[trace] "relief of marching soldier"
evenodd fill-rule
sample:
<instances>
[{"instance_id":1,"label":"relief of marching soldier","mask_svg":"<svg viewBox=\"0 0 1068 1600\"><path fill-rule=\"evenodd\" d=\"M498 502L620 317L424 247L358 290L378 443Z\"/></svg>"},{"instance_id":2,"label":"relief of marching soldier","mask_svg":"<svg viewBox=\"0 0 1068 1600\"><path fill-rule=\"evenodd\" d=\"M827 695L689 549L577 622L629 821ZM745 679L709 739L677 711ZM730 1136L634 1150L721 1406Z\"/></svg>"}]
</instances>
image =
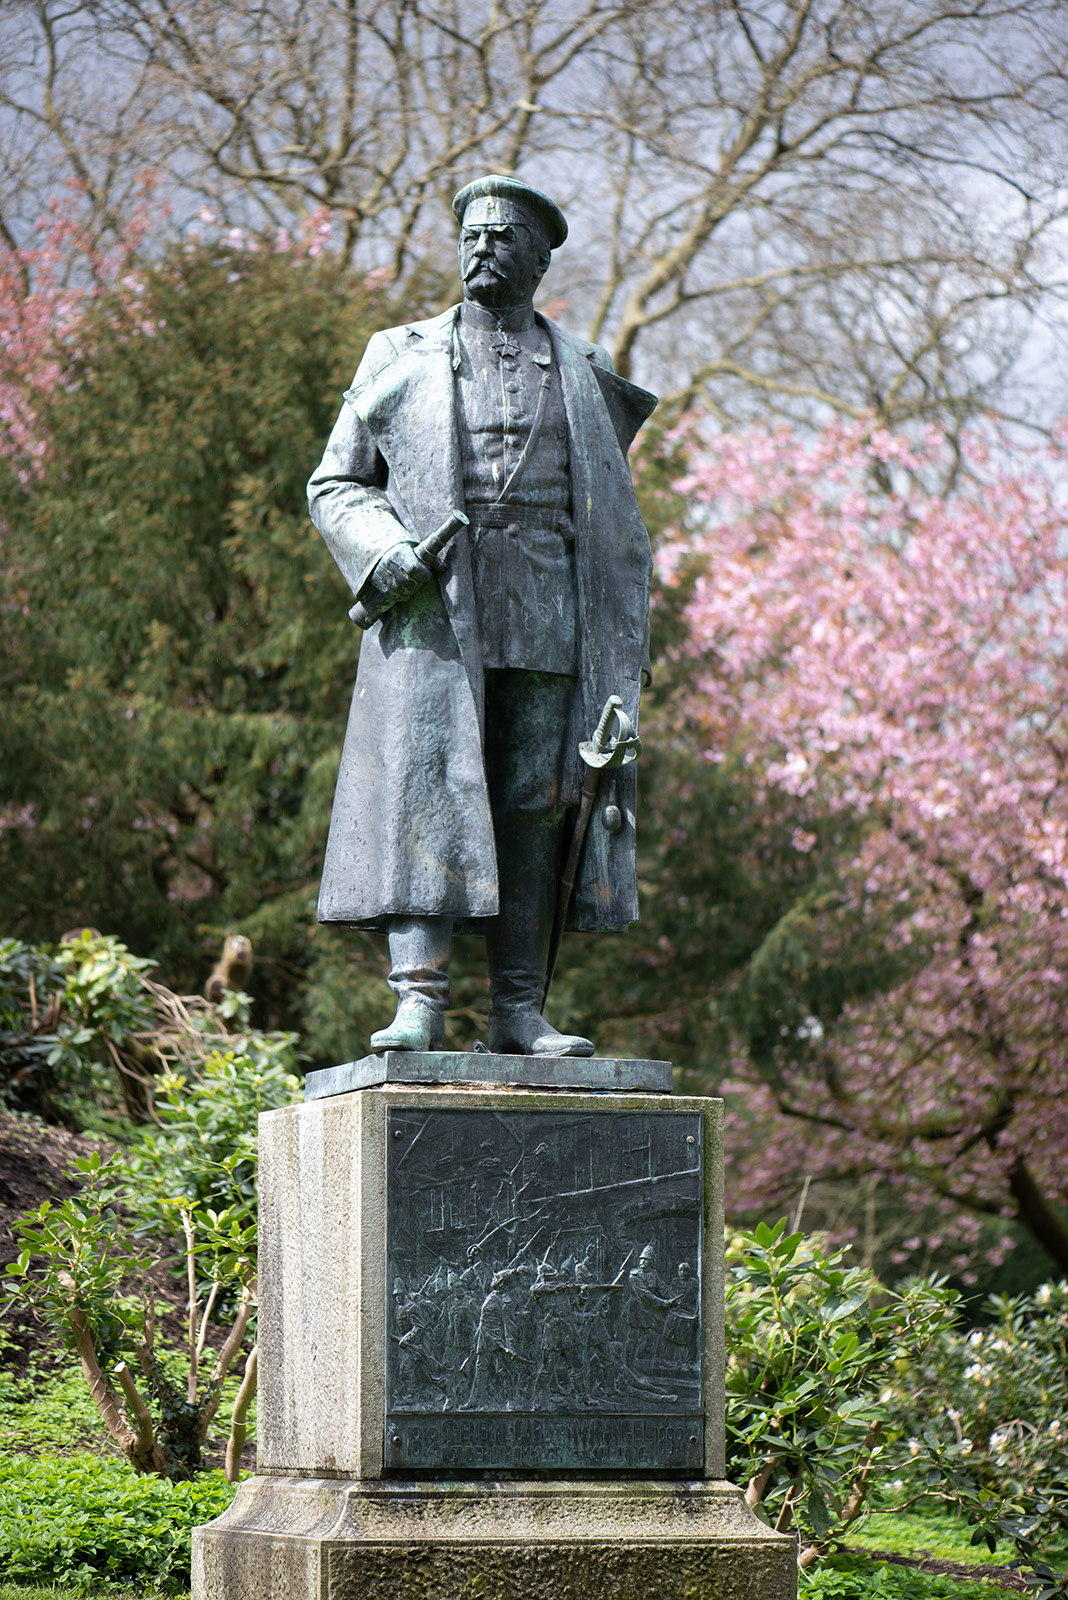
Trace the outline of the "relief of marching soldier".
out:
<instances>
[{"instance_id":1,"label":"relief of marching soldier","mask_svg":"<svg viewBox=\"0 0 1068 1600\"><path fill-rule=\"evenodd\" d=\"M572 1301L576 1290L575 1283L556 1270L547 1259L543 1259L530 1293L538 1317L538 1355L533 1385L535 1406L540 1401L545 1405L577 1399L576 1385L580 1377L579 1340Z\"/></svg>"},{"instance_id":2,"label":"relief of marching soldier","mask_svg":"<svg viewBox=\"0 0 1068 1600\"><path fill-rule=\"evenodd\" d=\"M655 1248L648 1243L641 1251L638 1266L631 1270L628 1277L628 1296L626 1312L627 1328L624 1359L627 1366L633 1370L638 1369L645 1360L656 1355L666 1314L672 1307L673 1301L655 1269Z\"/></svg>"},{"instance_id":3,"label":"relief of marching soldier","mask_svg":"<svg viewBox=\"0 0 1068 1600\"><path fill-rule=\"evenodd\" d=\"M430 1341L437 1318L437 1311L433 1298L424 1291L409 1293L400 1277L393 1281L392 1296L391 1359L395 1372L395 1390L401 1403L425 1403L429 1397L435 1406L440 1404L445 1385L441 1365L430 1350Z\"/></svg>"},{"instance_id":4,"label":"relief of marching soldier","mask_svg":"<svg viewBox=\"0 0 1068 1600\"><path fill-rule=\"evenodd\" d=\"M517 1349L518 1337L514 1303L509 1289L518 1275L513 1268L494 1273L489 1291L482 1303L477 1327L471 1386L464 1409L495 1408L513 1410L516 1406L520 1367L526 1362ZM470 1356L463 1366L468 1367Z\"/></svg>"},{"instance_id":5,"label":"relief of marching soldier","mask_svg":"<svg viewBox=\"0 0 1068 1600\"><path fill-rule=\"evenodd\" d=\"M658 1353L680 1367L694 1366L697 1358L697 1334L699 1311L699 1282L688 1262L682 1261L677 1266L677 1280L671 1298L671 1309L666 1313Z\"/></svg>"}]
</instances>

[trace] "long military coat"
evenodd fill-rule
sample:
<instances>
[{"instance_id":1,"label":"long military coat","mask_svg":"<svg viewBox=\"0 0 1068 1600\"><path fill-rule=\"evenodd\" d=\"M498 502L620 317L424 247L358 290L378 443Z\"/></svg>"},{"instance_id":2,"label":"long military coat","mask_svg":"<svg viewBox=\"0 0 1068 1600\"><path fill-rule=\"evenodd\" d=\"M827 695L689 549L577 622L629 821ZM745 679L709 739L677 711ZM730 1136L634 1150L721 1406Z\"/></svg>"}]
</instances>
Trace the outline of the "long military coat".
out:
<instances>
[{"instance_id":1,"label":"long military coat","mask_svg":"<svg viewBox=\"0 0 1068 1600\"><path fill-rule=\"evenodd\" d=\"M460 932L477 929L498 910L496 853L483 759L483 675L468 536L463 530L452 540L443 577L394 609L364 634L332 813L318 911L320 921L381 928L395 915L452 915ZM373 335L308 492L311 515L354 594L359 597L378 559L400 539L421 540L464 504L457 412L457 307L438 317ZM570 727L563 799L577 801L583 776L576 745L594 729L606 697L617 692L636 725L640 684L648 662L649 541L637 508L625 452L656 399L615 375L605 351L569 335L539 316L551 340L567 418L575 548L580 666ZM593 816L568 925L584 929L621 929L638 917L634 823L636 789L632 765L615 778L624 827L614 834Z\"/></svg>"}]
</instances>

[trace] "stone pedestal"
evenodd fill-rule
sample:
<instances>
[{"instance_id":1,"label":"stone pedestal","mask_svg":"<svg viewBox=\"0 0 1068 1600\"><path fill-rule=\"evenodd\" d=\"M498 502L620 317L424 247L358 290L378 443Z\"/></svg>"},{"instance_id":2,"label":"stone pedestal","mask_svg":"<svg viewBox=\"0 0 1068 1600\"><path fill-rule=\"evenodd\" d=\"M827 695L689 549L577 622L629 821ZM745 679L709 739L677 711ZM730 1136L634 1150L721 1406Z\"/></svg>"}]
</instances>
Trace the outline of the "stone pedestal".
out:
<instances>
[{"instance_id":1,"label":"stone pedestal","mask_svg":"<svg viewBox=\"0 0 1068 1600\"><path fill-rule=\"evenodd\" d=\"M725 1482L359 1482L260 1476L243 1484L230 1510L194 1535L193 1594L200 1600L264 1600L268 1597L314 1597L318 1600L612 1600L790 1600L796 1593L795 1541L771 1533L751 1515L739 1491Z\"/></svg>"},{"instance_id":2,"label":"stone pedestal","mask_svg":"<svg viewBox=\"0 0 1068 1600\"><path fill-rule=\"evenodd\" d=\"M308 1102L260 1117L260 1374L258 1470L220 1520L194 1533L193 1600L532 1600L658 1594L666 1600L792 1600L796 1590L794 1541L767 1531L723 1477L722 1104L713 1100L601 1088L502 1088L476 1078L495 1057L434 1057L436 1084L402 1082L415 1062L354 1063L310 1084ZM622 1073L661 1085L663 1063L543 1064L550 1081L617 1082ZM361 1073L378 1079L369 1088L346 1088Z\"/></svg>"}]
</instances>

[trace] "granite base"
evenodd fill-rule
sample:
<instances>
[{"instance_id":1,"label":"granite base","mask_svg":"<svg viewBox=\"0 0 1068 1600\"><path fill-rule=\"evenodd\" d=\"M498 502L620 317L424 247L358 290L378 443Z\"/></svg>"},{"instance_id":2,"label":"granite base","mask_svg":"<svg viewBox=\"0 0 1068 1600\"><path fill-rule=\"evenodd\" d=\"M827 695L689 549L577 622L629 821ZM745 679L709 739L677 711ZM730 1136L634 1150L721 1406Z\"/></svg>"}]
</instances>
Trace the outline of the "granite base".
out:
<instances>
[{"instance_id":1,"label":"granite base","mask_svg":"<svg viewBox=\"0 0 1068 1600\"><path fill-rule=\"evenodd\" d=\"M395 1472L411 1479L620 1471L637 1479L668 1470L682 1479L723 1476L722 1102L681 1096L389 1084L270 1111L260 1116L260 1261L258 1459L260 1471L373 1480ZM572 1353L573 1375L546 1374L538 1396L529 1392L541 1368L540 1309L529 1279L517 1279L509 1315L528 1324L514 1360L480 1392L476 1329L496 1275L523 1246L535 1264L548 1255L560 1269L597 1239L604 1250L589 1291L612 1314L602 1338L600 1371L582 1374L582 1352ZM666 1281L683 1259L700 1264L696 1349L686 1377L657 1355L649 1332L635 1331L631 1277L648 1243ZM472 1263L476 1279L460 1372L445 1373L445 1352L428 1341L424 1367L406 1371L395 1285L423 1293L419 1330L441 1328L442 1278ZM526 1164L516 1204L509 1172L520 1151ZM437 1140L445 1122L455 1123L455 1139ZM417 1395L432 1376L440 1387ZM577 1305L575 1282L562 1290Z\"/></svg>"},{"instance_id":2,"label":"granite base","mask_svg":"<svg viewBox=\"0 0 1068 1600\"><path fill-rule=\"evenodd\" d=\"M650 1600L795 1600L797 1583L795 1539L772 1532L753 1516L738 1488L721 1481L370 1482L277 1475L247 1479L224 1515L193 1533L192 1600L566 1600Z\"/></svg>"}]
</instances>

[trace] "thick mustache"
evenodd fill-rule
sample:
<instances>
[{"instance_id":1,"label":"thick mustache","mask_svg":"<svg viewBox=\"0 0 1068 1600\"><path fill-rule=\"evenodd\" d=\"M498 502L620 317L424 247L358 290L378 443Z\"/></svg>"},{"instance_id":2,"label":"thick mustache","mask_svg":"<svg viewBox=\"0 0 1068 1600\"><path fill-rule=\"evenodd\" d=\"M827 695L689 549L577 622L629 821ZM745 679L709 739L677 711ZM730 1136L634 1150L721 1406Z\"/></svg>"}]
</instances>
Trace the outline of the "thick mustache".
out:
<instances>
[{"instance_id":1,"label":"thick mustache","mask_svg":"<svg viewBox=\"0 0 1068 1600\"><path fill-rule=\"evenodd\" d=\"M500 278L505 276L491 258L481 257L472 262L463 275L465 281L484 268Z\"/></svg>"}]
</instances>

